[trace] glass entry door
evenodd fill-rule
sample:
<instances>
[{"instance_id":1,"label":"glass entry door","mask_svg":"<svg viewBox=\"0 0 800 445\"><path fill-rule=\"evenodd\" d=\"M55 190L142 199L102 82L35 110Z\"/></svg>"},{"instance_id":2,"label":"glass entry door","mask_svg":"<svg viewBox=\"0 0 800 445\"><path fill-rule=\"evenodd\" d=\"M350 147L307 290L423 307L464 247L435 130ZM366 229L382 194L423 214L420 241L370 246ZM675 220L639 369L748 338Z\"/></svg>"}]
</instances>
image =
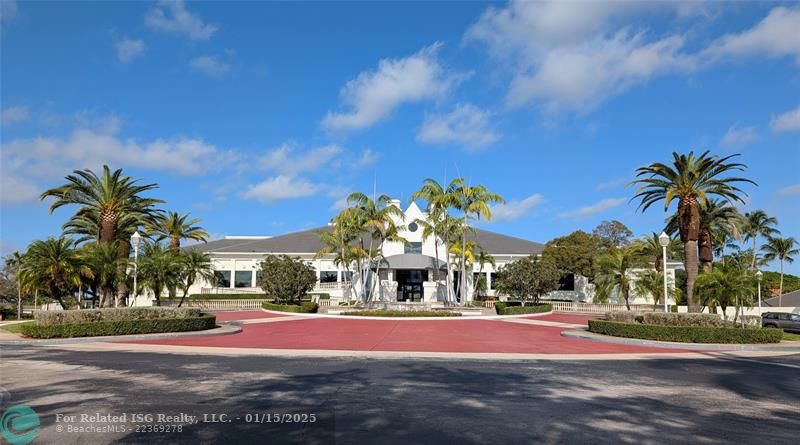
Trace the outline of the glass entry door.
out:
<instances>
[{"instance_id":1,"label":"glass entry door","mask_svg":"<svg viewBox=\"0 0 800 445\"><path fill-rule=\"evenodd\" d=\"M425 270L398 270L395 272L398 285L397 296L398 301L413 301L418 302L422 301L424 296L423 283L428 280L428 272Z\"/></svg>"}]
</instances>

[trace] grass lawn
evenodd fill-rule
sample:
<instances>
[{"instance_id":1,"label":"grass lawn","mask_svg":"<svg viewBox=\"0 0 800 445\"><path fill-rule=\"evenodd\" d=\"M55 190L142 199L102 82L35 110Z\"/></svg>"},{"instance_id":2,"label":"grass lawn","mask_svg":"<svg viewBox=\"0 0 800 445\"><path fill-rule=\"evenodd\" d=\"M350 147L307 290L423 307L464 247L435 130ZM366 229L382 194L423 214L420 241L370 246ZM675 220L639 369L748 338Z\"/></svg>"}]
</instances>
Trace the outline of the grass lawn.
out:
<instances>
[{"instance_id":1,"label":"grass lawn","mask_svg":"<svg viewBox=\"0 0 800 445\"><path fill-rule=\"evenodd\" d=\"M783 338L784 341L800 341L800 334L789 333L784 331Z\"/></svg>"},{"instance_id":2,"label":"grass lawn","mask_svg":"<svg viewBox=\"0 0 800 445\"><path fill-rule=\"evenodd\" d=\"M6 331L18 334L20 334L22 325L29 323L30 323L34 322L32 321L33 320L29 321L4 325L0 325L0 329L6 330ZM800 336L798 336L798 339L800 339Z\"/></svg>"}]
</instances>

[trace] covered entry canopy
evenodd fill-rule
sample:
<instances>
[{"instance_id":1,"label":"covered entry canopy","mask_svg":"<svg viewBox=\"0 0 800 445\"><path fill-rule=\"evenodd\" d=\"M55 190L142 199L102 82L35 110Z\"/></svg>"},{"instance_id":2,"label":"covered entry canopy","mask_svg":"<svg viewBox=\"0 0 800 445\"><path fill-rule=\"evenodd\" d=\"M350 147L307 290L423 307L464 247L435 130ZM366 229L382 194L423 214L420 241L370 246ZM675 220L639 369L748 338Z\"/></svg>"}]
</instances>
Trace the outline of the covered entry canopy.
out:
<instances>
[{"instance_id":1,"label":"covered entry canopy","mask_svg":"<svg viewBox=\"0 0 800 445\"><path fill-rule=\"evenodd\" d=\"M410 270L417 270L422 269L427 270L431 270L435 269L436 262L434 257L413 253L403 254L390 256L381 260L380 265L381 269ZM447 266L446 262L439 260L439 270L445 270Z\"/></svg>"}]
</instances>

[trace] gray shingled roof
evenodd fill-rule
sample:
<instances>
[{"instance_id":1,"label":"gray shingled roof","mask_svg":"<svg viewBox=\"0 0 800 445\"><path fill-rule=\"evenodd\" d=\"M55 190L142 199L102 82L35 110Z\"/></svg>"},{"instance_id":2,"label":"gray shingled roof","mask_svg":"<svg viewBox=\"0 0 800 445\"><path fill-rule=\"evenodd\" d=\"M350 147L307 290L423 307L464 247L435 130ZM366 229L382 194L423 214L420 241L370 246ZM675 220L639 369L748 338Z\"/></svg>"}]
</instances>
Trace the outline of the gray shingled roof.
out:
<instances>
[{"instance_id":1,"label":"gray shingled roof","mask_svg":"<svg viewBox=\"0 0 800 445\"><path fill-rule=\"evenodd\" d=\"M322 249L323 245L317 233L322 230L331 231L332 227L324 226L303 231L295 232L264 239L224 239L185 247L189 249L198 249L208 253L284 253L291 254L314 253ZM489 253L496 255L504 254L511 255L528 255L534 253L540 254L545 245L526 240L480 229L475 229L475 233L468 237Z\"/></svg>"},{"instance_id":2,"label":"gray shingled roof","mask_svg":"<svg viewBox=\"0 0 800 445\"><path fill-rule=\"evenodd\" d=\"M769 307L796 307L800 306L800 290L796 290L785 294L784 293L780 299L780 306L779 303L779 297L773 297L762 301L762 305Z\"/></svg>"},{"instance_id":3,"label":"gray shingled roof","mask_svg":"<svg viewBox=\"0 0 800 445\"><path fill-rule=\"evenodd\" d=\"M388 256L382 260L380 266L382 268L407 270L414 269L430 269L432 270L436 268L436 262L434 257L420 254L411 253ZM445 270L447 267L447 263L440 261L439 266L440 270Z\"/></svg>"}]
</instances>

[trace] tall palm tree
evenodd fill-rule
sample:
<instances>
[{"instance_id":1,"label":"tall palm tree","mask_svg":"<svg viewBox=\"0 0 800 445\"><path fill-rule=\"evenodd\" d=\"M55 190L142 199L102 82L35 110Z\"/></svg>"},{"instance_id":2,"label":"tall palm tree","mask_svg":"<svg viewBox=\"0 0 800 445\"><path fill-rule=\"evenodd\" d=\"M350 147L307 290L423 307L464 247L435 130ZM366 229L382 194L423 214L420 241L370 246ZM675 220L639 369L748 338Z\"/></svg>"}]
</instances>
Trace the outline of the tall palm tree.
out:
<instances>
[{"instance_id":1,"label":"tall palm tree","mask_svg":"<svg viewBox=\"0 0 800 445\"><path fill-rule=\"evenodd\" d=\"M663 254L659 239L659 234L653 231L651 234L643 236L633 241L630 245L635 245L642 256L646 258L648 262L652 262L656 271L660 272L663 271ZM681 258L683 254L681 245L672 238L667 248L667 258Z\"/></svg>"},{"instance_id":2,"label":"tall palm tree","mask_svg":"<svg viewBox=\"0 0 800 445\"><path fill-rule=\"evenodd\" d=\"M680 237L684 245L685 258L684 263L687 274L687 300L691 311L698 311L699 307L693 298L694 286L698 272L698 241L700 237L700 205L707 205L710 197L715 196L733 202L743 202L744 192L737 187L738 183L756 184L751 180L739 177L722 176L733 171L743 171L747 165L730 161L736 154L720 158L705 151L697 157L692 151L687 154L673 153L672 165L654 163L637 169L636 179L630 183L640 185L632 199L640 199L639 209L643 212L656 202L664 201L664 210L668 211L671 203L678 199L677 214Z\"/></svg>"},{"instance_id":3,"label":"tall palm tree","mask_svg":"<svg viewBox=\"0 0 800 445\"><path fill-rule=\"evenodd\" d=\"M203 227L196 225L202 221L200 218L189 219L190 214L188 212L182 215L177 212L169 211L165 215L161 215L155 219L154 224L150 224L146 229L148 233L152 235L156 241L161 241L165 239L169 239L171 249L176 253L180 248L181 240L185 239L206 242L209 236Z\"/></svg>"},{"instance_id":4,"label":"tall palm tree","mask_svg":"<svg viewBox=\"0 0 800 445\"><path fill-rule=\"evenodd\" d=\"M460 280L460 289L466 289L467 280L466 275L466 260L464 256L466 253L467 232L469 229L470 216L478 220L483 219L489 221L492 219L491 204L498 203L505 203L505 201L499 194L491 192L483 185L478 185L472 186L463 178L456 178L449 184L447 193L452 196L453 207L462 213L462 221L463 229L461 233L461 264L462 268Z\"/></svg>"},{"instance_id":5,"label":"tall palm tree","mask_svg":"<svg viewBox=\"0 0 800 445\"><path fill-rule=\"evenodd\" d=\"M794 260L793 255L800 254L800 246L794 237L789 237L783 238L777 237L770 237L767 243L760 248L764 253L764 259L768 261L772 261L776 259L780 260L780 276L779 299L779 307L780 305L780 297L783 293L784 275L784 263L787 262L791 264Z\"/></svg>"},{"instance_id":6,"label":"tall palm tree","mask_svg":"<svg viewBox=\"0 0 800 445\"><path fill-rule=\"evenodd\" d=\"M216 276L209 256L199 250L191 249L181 255L179 278L178 280L183 293L177 307L181 307L192 285L199 280L203 280L209 283L216 284Z\"/></svg>"},{"instance_id":7,"label":"tall palm tree","mask_svg":"<svg viewBox=\"0 0 800 445\"><path fill-rule=\"evenodd\" d=\"M28 248L20 273L20 278L23 285L45 290L50 297L58 301L63 309L67 309L64 298L72 294L79 288L83 276L92 276L92 271L85 263L73 240L62 236L58 238L51 237L45 240L34 241Z\"/></svg>"},{"instance_id":8,"label":"tall palm tree","mask_svg":"<svg viewBox=\"0 0 800 445\"><path fill-rule=\"evenodd\" d=\"M491 266L496 269L496 262L494 257L488 252L481 248L475 256L475 261L479 266L478 279L483 281L484 287L486 283L486 279L483 274L484 269L487 264L493 265ZM479 283L476 280L474 294L477 295ZM483 291L487 290L484 288Z\"/></svg>"},{"instance_id":9,"label":"tall palm tree","mask_svg":"<svg viewBox=\"0 0 800 445\"><path fill-rule=\"evenodd\" d=\"M8 269L14 270L16 284L17 286L17 299L18 301L17 316L18 321L21 317L22 309L22 288L20 274L24 260L24 254L22 254L18 251L15 251L5 259L5 264Z\"/></svg>"},{"instance_id":10,"label":"tall palm tree","mask_svg":"<svg viewBox=\"0 0 800 445\"><path fill-rule=\"evenodd\" d=\"M643 266L643 258L640 252L636 246L625 248L615 249L598 257L595 262L596 273L595 278L597 289L598 298L602 301L606 300L614 293L621 297L624 301L628 310L630 310L630 293L633 281L631 273L633 269Z\"/></svg>"},{"instance_id":11,"label":"tall palm tree","mask_svg":"<svg viewBox=\"0 0 800 445\"><path fill-rule=\"evenodd\" d=\"M141 285L145 288L153 292L155 300L156 306L161 306L161 295L165 289L175 289L180 278L181 264L180 257L174 254L170 248L156 242L144 244L143 252L138 261L138 278Z\"/></svg>"},{"instance_id":12,"label":"tall palm tree","mask_svg":"<svg viewBox=\"0 0 800 445\"><path fill-rule=\"evenodd\" d=\"M118 242L110 243L101 243L95 242L85 246L83 253L84 260L87 266L92 272L92 277L96 282L97 288L103 293L100 302L100 307L120 306L124 306L125 302L123 296L119 291L119 284L125 280L128 262L128 258L122 256L118 247Z\"/></svg>"},{"instance_id":13,"label":"tall palm tree","mask_svg":"<svg viewBox=\"0 0 800 445\"><path fill-rule=\"evenodd\" d=\"M777 218L768 216L763 210L756 210L752 212L745 213L743 231L745 241L752 241L752 260L750 268L755 270L757 258L757 238L760 236L771 237L780 233L775 227L778 223Z\"/></svg>"},{"instance_id":14,"label":"tall palm tree","mask_svg":"<svg viewBox=\"0 0 800 445\"><path fill-rule=\"evenodd\" d=\"M735 238L740 238L740 228L743 224L742 216L736 208L726 201L714 199L708 199L706 203L700 203L700 229L698 242L699 260L703 270L709 272L712 268L716 249L715 242L723 233ZM673 235L679 232L679 223L677 215L673 215L667 218L666 232Z\"/></svg>"}]
</instances>

